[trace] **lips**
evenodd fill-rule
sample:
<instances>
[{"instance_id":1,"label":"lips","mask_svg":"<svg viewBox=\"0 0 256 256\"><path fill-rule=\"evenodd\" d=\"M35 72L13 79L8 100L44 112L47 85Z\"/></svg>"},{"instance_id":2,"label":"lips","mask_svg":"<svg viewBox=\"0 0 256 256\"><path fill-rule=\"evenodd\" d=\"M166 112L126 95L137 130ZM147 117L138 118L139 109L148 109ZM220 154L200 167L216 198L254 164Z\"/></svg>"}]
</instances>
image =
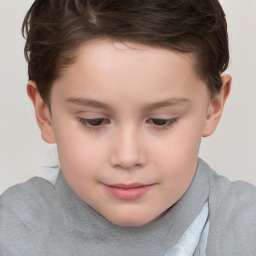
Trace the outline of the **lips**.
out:
<instances>
[{"instance_id":1,"label":"lips","mask_svg":"<svg viewBox=\"0 0 256 256\"><path fill-rule=\"evenodd\" d=\"M135 200L140 198L145 194L152 188L153 184L148 185L136 183L132 184L119 184L109 185L105 185L106 189L110 194L119 199L126 200Z\"/></svg>"}]
</instances>

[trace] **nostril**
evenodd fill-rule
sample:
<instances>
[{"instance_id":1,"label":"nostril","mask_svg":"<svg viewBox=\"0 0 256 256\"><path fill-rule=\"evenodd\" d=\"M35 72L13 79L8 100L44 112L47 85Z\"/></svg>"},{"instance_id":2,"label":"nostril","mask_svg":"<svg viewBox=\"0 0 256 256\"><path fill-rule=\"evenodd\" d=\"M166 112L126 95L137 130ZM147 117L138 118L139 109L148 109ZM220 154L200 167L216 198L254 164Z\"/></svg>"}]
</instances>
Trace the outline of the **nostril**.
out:
<instances>
[{"instance_id":1,"label":"nostril","mask_svg":"<svg viewBox=\"0 0 256 256\"><path fill-rule=\"evenodd\" d=\"M115 138L112 142L113 147L110 153L110 163L113 167L127 170L136 169L140 168L146 164L146 151L143 142L137 138L141 138L138 133L134 127L125 127L125 129L120 129Z\"/></svg>"},{"instance_id":2,"label":"nostril","mask_svg":"<svg viewBox=\"0 0 256 256\"><path fill-rule=\"evenodd\" d=\"M145 155L141 153L133 154L134 155L128 154L126 155L119 153L111 156L110 162L113 167L126 170L137 169L143 167L146 163L146 159Z\"/></svg>"}]
</instances>

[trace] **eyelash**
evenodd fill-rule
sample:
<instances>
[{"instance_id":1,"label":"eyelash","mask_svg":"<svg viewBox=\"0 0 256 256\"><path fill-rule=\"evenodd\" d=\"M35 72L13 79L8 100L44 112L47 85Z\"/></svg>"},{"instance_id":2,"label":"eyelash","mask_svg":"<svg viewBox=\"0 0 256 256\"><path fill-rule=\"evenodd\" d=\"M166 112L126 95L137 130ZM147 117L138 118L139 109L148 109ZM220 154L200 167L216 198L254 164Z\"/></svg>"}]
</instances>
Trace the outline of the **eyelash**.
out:
<instances>
[{"instance_id":1,"label":"eyelash","mask_svg":"<svg viewBox=\"0 0 256 256\"><path fill-rule=\"evenodd\" d=\"M82 126L84 126L89 129L94 130L102 128L105 124L109 124L109 120L108 122L107 119L102 118L88 119L83 118L79 118L79 121ZM151 118L147 120L147 123L149 123L153 125L155 129L166 129L170 128L175 125L178 120L178 118L164 119L155 118ZM91 123L96 121L96 125L94 124ZM163 123L161 124L159 124L159 123ZM157 121L158 123L157 125Z\"/></svg>"},{"instance_id":2,"label":"eyelash","mask_svg":"<svg viewBox=\"0 0 256 256\"><path fill-rule=\"evenodd\" d=\"M106 121L106 119L102 118L87 119L83 118L79 118L79 121L82 126L85 126L90 129L94 130L98 129L102 127L102 123L105 123ZM96 125L89 124L91 123L89 122L96 122L95 121L100 123Z\"/></svg>"},{"instance_id":3,"label":"eyelash","mask_svg":"<svg viewBox=\"0 0 256 256\"><path fill-rule=\"evenodd\" d=\"M149 119L151 124L155 126L157 126L153 128L160 129L166 129L170 128L174 126L178 120L178 118L164 119L150 118L152 119ZM159 126L159 123L157 125L157 122L159 122L161 123L164 122L164 124L160 124Z\"/></svg>"}]
</instances>

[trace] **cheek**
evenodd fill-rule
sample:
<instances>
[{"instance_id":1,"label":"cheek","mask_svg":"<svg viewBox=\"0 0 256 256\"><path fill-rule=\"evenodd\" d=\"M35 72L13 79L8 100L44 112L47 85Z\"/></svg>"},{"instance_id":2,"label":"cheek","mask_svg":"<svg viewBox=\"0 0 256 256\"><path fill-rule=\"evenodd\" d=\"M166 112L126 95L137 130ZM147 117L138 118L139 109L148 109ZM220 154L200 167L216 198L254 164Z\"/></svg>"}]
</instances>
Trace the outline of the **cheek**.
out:
<instances>
[{"instance_id":1,"label":"cheek","mask_svg":"<svg viewBox=\"0 0 256 256\"><path fill-rule=\"evenodd\" d=\"M186 124L175 127L173 131L170 132L167 136L157 140L153 143L147 147L151 152L150 155L155 156L154 159L159 159L158 163L163 164L170 166L189 165L190 162L197 158L201 140L201 129L199 124L195 122L191 124Z\"/></svg>"},{"instance_id":2,"label":"cheek","mask_svg":"<svg viewBox=\"0 0 256 256\"><path fill-rule=\"evenodd\" d=\"M161 141L159 139L154 145L150 145L147 147L153 149L150 154L151 155L157 170L162 170L161 177L162 181L166 184L166 189L168 190L168 194L172 193L177 195L177 198L183 194L186 190L190 184L193 178L197 163L198 157L198 153L200 145L201 137L200 126L201 128L200 122L190 122L190 124L182 125L176 127L168 136Z\"/></svg>"},{"instance_id":3,"label":"cheek","mask_svg":"<svg viewBox=\"0 0 256 256\"><path fill-rule=\"evenodd\" d=\"M104 156L104 147L102 144L105 142L101 140L101 145L93 136L89 136L82 128L74 125L68 125L66 124L65 129L59 129L60 127L55 127L56 141L58 152L59 159L61 167L64 172L71 172L79 176L84 175L92 175L93 173L97 174L97 166L101 163Z\"/></svg>"},{"instance_id":4,"label":"cheek","mask_svg":"<svg viewBox=\"0 0 256 256\"><path fill-rule=\"evenodd\" d=\"M65 140L67 141L62 141L58 146L60 158L60 162L62 162L62 164L67 164L75 170L83 169L87 168L86 169L90 170L92 166L96 166L99 161L99 158L103 157L103 152L101 152L100 147L95 145L95 143L89 141L83 140L74 141L76 140L69 140L71 141Z\"/></svg>"}]
</instances>

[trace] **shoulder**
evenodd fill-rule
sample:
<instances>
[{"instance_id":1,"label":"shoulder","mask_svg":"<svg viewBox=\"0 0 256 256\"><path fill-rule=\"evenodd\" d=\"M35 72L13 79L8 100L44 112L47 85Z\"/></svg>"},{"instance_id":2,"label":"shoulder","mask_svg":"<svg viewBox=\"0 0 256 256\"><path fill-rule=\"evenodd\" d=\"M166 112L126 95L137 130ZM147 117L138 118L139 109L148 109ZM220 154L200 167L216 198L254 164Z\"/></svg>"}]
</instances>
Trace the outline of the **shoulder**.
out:
<instances>
[{"instance_id":1,"label":"shoulder","mask_svg":"<svg viewBox=\"0 0 256 256\"><path fill-rule=\"evenodd\" d=\"M224 253L221 255L244 255L249 256L256 255L256 245L255 241L256 237L256 187L244 181L230 181L226 178L216 174L214 171L210 175L210 195L209 199L210 209L210 228L209 239L216 245L216 249L215 253Z\"/></svg>"},{"instance_id":2,"label":"shoulder","mask_svg":"<svg viewBox=\"0 0 256 256\"><path fill-rule=\"evenodd\" d=\"M241 205L247 205L256 206L256 187L253 185L244 181L233 181L235 182L231 182L231 184L226 194L235 198L238 206Z\"/></svg>"},{"instance_id":3,"label":"shoulder","mask_svg":"<svg viewBox=\"0 0 256 256\"><path fill-rule=\"evenodd\" d=\"M251 232L256 240L256 187L246 182L242 181L235 181L230 183L230 185L228 189L224 195L220 206L220 215L225 210L229 216L229 227L238 231L244 230L245 233L249 235ZM249 228L251 230L246 230Z\"/></svg>"},{"instance_id":4,"label":"shoulder","mask_svg":"<svg viewBox=\"0 0 256 256\"><path fill-rule=\"evenodd\" d=\"M232 214L233 214L237 211L246 215L250 215L250 211L246 210L252 209L256 209L256 187L248 182L237 180L239 181L231 181L224 177L212 171L210 179L210 200L212 200L214 204L219 210L220 213L222 209L230 209ZM252 217L254 218L254 214ZM255 219L256 221L256 214ZM239 215L242 216L242 214Z\"/></svg>"},{"instance_id":5,"label":"shoulder","mask_svg":"<svg viewBox=\"0 0 256 256\"><path fill-rule=\"evenodd\" d=\"M47 188L47 189L50 187L54 187L52 183L45 179L40 177L34 177L22 183L12 186L2 193L0 197L1 202L7 198L12 197L12 199L14 199L13 197L17 196L17 193L21 193L24 196L28 196L28 195L32 196L34 193L41 192L41 190Z\"/></svg>"},{"instance_id":6,"label":"shoulder","mask_svg":"<svg viewBox=\"0 0 256 256\"><path fill-rule=\"evenodd\" d=\"M218 174L206 163L203 160L199 159L199 163L198 165L203 171L207 173L209 185L209 198L210 204L216 207L215 208L219 209L225 205L225 207L229 207L233 209L239 208L246 205L251 205L251 207L256 207L256 187L248 182L242 181L231 181L227 178Z\"/></svg>"},{"instance_id":7,"label":"shoulder","mask_svg":"<svg viewBox=\"0 0 256 256\"><path fill-rule=\"evenodd\" d=\"M55 191L53 184L47 180L39 177L35 177L23 183L15 185L6 190L0 197L0 205L8 208L20 215L25 212L31 209L35 209L40 210L43 201L47 201L54 195Z\"/></svg>"},{"instance_id":8,"label":"shoulder","mask_svg":"<svg viewBox=\"0 0 256 256\"><path fill-rule=\"evenodd\" d=\"M55 190L53 185L48 181L42 178L36 177L21 184L16 185L6 190L0 197L0 252L6 254L3 255L27 255L23 250L28 250L32 253L28 255L35 255L31 252L35 250L39 234L45 234L49 233L49 224L48 213L55 202Z\"/></svg>"},{"instance_id":9,"label":"shoulder","mask_svg":"<svg viewBox=\"0 0 256 256\"><path fill-rule=\"evenodd\" d=\"M45 223L48 209L52 207L56 202L56 194L55 190L54 185L47 180L39 177L35 177L23 183L13 186L8 189L0 196L0 200L1 212L5 211L10 212L17 215L20 219L28 224L28 226L30 222L32 228L34 229L43 227Z\"/></svg>"},{"instance_id":10,"label":"shoulder","mask_svg":"<svg viewBox=\"0 0 256 256\"><path fill-rule=\"evenodd\" d=\"M254 236L254 239L256 239L256 187L246 182L242 181L235 181L230 184L228 189L224 195L223 194L223 199L221 205L222 210L228 210L229 218L229 227L238 231L242 234L244 231L244 235L248 235L250 234ZM221 208L220 211L221 214Z\"/></svg>"}]
</instances>

